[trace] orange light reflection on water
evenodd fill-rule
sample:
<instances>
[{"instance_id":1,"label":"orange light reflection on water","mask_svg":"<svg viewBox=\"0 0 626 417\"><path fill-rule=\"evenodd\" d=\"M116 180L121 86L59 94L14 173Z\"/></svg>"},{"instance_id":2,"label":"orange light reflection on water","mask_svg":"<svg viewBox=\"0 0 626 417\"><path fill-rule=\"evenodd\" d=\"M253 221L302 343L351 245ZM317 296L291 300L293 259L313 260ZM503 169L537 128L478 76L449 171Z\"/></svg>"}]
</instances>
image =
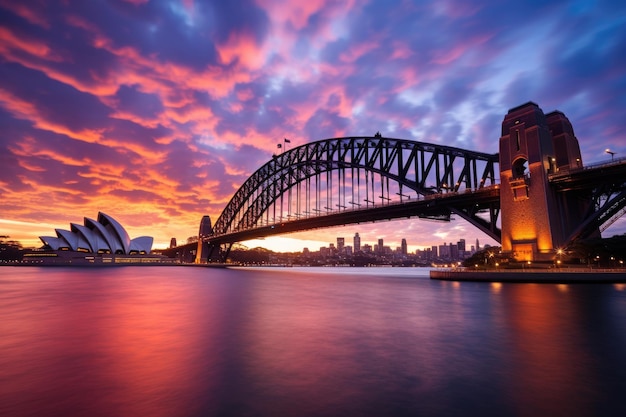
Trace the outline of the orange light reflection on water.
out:
<instances>
[{"instance_id":1,"label":"orange light reflection on water","mask_svg":"<svg viewBox=\"0 0 626 417\"><path fill-rule=\"evenodd\" d=\"M212 351L215 346L210 343L204 344L205 352L198 348L203 345L202 340L214 332L210 326L216 324L198 315L201 311L207 317L212 317L211 304L203 302L205 298L176 284L159 281L148 287L144 285L127 289L121 293L109 312L104 315L108 323L100 323L99 327L105 331L100 334L101 354L110 359L104 363L100 363L102 375L107 375L111 383L122 396L117 400L119 415L136 415L165 416L176 415L179 404L193 403L192 398L183 398L194 392L194 385L197 381L196 369L206 355L216 355ZM205 322L206 334L197 332L197 321Z\"/></svg>"},{"instance_id":2,"label":"orange light reflection on water","mask_svg":"<svg viewBox=\"0 0 626 417\"><path fill-rule=\"evenodd\" d=\"M597 399L584 390L578 392L572 391L580 388L579 381L595 380L593 359L587 356L586 351L574 345L563 346L560 340L576 340L577 336L569 333L577 329L576 323L584 323L583 317L579 316L580 308L574 304L576 300L562 295L568 286L514 285L508 288L513 294L513 301L503 308L510 326L512 343L523 348L516 349L517 355L513 363L517 365L516 377L508 379L510 396L517 403L520 416L538 415L524 412L528 410L542 410L543 415L591 415L591 406ZM583 341L583 328L579 339Z\"/></svg>"},{"instance_id":3,"label":"orange light reflection on water","mask_svg":"<svg viewBox=\"0 0 626 417\"><path fill-rule=\"evenodd\" d=\"M195 270L141 267L112 269L50 269L47 276L38 268L20 269L20 279L0 279L0 310L3 314L0 323L0 381L11 381L11 384L0 384L0 416L6 410L11 410L10 416L55 415L85 415L154 416L197 415L200 409L211 411L223 406L220 389L236 360L228 362L226 345L233 346L229 307L241 302L242 296L235 287L224 286L216 291L206 291L202 280L187 280L184 275L192 275ZM157 278L149 271L158 271Z\"/></svg>"}]
</instances>

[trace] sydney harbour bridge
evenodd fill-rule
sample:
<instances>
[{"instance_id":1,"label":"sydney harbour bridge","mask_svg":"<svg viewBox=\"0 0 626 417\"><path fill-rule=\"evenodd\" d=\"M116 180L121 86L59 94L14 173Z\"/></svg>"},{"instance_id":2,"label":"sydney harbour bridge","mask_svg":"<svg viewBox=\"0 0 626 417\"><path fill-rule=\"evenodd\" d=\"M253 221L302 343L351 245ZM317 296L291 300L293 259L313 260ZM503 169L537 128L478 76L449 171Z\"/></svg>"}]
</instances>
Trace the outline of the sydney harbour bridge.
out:
<instances>
[{"instance_id":1,"label":"sydney harbour bridge","mask_svg":"<svg viewBox=\"0 0 626 417\"><path fill-rule=\"evenodd\" d=\"M244 182L213 224L207 215L201 220L199 242L169 249L170 256L195 256L197 262L225 261L234 243L261 237L342 225L406 218L448 222L456 218L464 219L501 244L504 251L521 260L548 260L559 250L581 239L597 236L626 211L626 159L614 159L602 164L584 165L572 126L563 113L556 111L545 115L535 103L528 103L510 110L503 122L498 153L487 153L410 140L384 137L378 133L371 137L348 137L327 139L305 144L275 155Z\"/></svg>"}]
</instances>

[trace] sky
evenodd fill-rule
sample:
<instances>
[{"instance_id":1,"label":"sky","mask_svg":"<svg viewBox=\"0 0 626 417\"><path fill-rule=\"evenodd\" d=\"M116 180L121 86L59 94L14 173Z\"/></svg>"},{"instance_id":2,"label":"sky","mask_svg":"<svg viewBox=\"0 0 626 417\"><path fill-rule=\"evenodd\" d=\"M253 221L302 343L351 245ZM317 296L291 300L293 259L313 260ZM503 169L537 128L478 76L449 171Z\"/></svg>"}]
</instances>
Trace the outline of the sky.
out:
<instances>
[{"instance_id":1,"label":"sky","mask_svg":"<svg viewBox=\"0 0 626 417\"><path fill-rule=\"evenodd\" d=\"M132 238L146 234L155 238L154 248L167 247L174 236L179 243L196 234L203 214L215 221L234 194L250 175L269 160L283 138L289 138L292 147L327 138L349 136L371 136L378 131L386 137L408 139L497 154L502 120L509 109L532 100L546 112L563 111L573 124L585 164L611 159L606 149L626 158L626 1L590 1L342 0L210 0L92 0L26 1L0 0L0 233L29 246L41 246L38 238L103 211L122 223ZM319 248L343 236L348 243L357 231L365 244L381 239L394 248L405 237L411 250L464 239L497 244L463 220L441 223L413 219L346 226L243 243L248 247L263 246L279 251ZM606 237L626 232L624 216L603 233Z\"/></svg>"}]
</instances>

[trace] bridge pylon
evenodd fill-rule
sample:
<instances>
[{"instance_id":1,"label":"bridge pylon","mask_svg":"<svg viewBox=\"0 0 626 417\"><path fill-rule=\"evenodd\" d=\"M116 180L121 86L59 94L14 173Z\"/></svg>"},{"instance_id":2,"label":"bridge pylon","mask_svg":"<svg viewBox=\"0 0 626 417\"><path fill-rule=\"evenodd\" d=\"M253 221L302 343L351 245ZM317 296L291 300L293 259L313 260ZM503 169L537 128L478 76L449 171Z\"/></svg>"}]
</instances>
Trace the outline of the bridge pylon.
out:
<instances>
[{"instance_id":1,"label":"bridge pylon","mask_svg":"<svg viewBox=\"0 0 626 417\"><path fill-rule=\"evenodd\" d=\"M212 234L212 225L210 217L211 216L205 215L201 220L199 228L198 243L196 254L195 263L207 263L208 258L210 249L208 244L205 239Z\"/></svg>"},{"instance_id":2,"label":"bridge pylon","mask_svg":"<svg viewBox=\"0 0 626 417\"><path fill-rule=\"evenodd\" d=\"M549 175L565 170L573 170L583 166L579 145L571 124L563 113L556 111L545 115L537 104L530 102L509 110L502 124L502 135L499 142L499 158L501 189L500 197L502 229L502 251L519 261L553 261L557 253L565 244L576 228L582 222L589 207L592 203L591 196L571 193L559 193L550 185Z\"/></svg>"}]
</instances>

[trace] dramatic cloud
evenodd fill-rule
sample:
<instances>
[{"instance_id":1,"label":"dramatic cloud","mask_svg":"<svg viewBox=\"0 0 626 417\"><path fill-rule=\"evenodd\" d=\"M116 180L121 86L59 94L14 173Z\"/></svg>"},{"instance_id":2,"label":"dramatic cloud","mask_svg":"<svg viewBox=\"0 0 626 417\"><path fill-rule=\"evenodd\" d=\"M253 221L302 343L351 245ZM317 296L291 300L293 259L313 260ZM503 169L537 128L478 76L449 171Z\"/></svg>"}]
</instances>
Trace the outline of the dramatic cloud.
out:
<instances>
[{"instance_id":1,"label":"dramatic cloud","mask_svg":"<svg viewBox=\"0 0 626 417\"><path fill-rule=\"evenodd\" d=\"M430 2L398 0L313 0L302 2L279 0L196 1L192 0L32 1L27 4L8 0L0 2L0 231L33 246L38 236L103 210L120 220L132 235L153 234L158 248L167 245L172 236L181 241L196 234L201 217L207 213L215 220L241 184L273 155L277 143L288 136L292 146L331 137L380 133L386 135L496 153L501 122L508 109L531 100L548 112L558 108L572 120L586 163L607 159L604 149L611 148L618 157L626 156L626 4L621 1L492 1L473 4L458 0ZM466 223L437 224L414 220L328 230L294 236L309 241L332 242L338 234L348 238L359 230L366 242L382 237L393 247L405 236L412 248L459 240L492 242ZM626 223L621 219L604 234L625 233Z\"/></svg>"}]
</instances>

